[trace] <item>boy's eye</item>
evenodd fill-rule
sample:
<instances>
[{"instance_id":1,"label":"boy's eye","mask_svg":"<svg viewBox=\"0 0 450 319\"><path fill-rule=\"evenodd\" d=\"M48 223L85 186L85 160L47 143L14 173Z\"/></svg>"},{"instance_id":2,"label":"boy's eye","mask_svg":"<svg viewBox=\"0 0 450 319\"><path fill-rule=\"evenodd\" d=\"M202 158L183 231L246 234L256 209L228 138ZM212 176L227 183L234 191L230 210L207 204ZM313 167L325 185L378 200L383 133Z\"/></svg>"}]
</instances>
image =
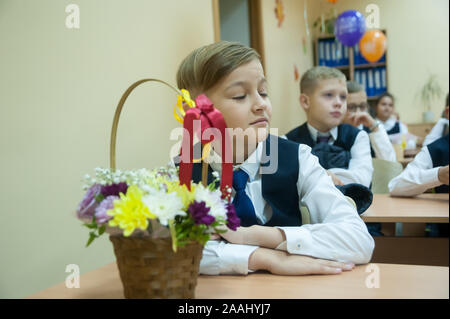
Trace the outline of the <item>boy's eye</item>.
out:
<instances>
[{"instance_id":1,"label":"boy's eye","mask_svg":"<svg viewBox=\"0 0 450 319\"><path fill-rule=\"evenodd\" d=\"M262 92L258 94L260 94L260 96L264 97L268 97L268 94L266 92Z\"/></svg>"},{"instance_id":2,"label":"boy's eye","mask_svg":"<svg viewBox=\"0 0 450 319\"><path fill-rule=\"evenodd\" d=\"M238 96L232 97L232 99L237 100L241 100L245 99L246 95L241 95L243 96Z\"/></svg>"},{"instance_id":3,"label":"boy's eye","mask_svg":"<svg viewBox=\"0 0 450 319\"><path fill-rule=\"evenodd\" d=\"M347 98L347 96L343 95L341 95L341 99L344 100L348 99Z\"/></svg>"}]
</instances>

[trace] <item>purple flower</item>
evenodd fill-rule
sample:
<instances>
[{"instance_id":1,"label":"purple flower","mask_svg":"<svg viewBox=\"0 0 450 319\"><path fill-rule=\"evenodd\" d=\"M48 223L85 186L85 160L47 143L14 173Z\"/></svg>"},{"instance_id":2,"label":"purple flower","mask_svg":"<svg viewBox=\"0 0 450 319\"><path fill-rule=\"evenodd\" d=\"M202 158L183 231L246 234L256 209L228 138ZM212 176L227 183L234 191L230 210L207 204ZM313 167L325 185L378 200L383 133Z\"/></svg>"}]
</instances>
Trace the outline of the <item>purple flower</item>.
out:
<instances>
[{"instance_id":1,"label":"purple flower","mask_svg":"<svg viewBox=\"0 0 450 319\"><path fill-rule=\"evenodd\" d=\"M94 216L94 212L98 204L95 198L100 192L101 187L102 186L98 184L94 184L91 188L90 187L84 196L82 201L79 205L77 211L77 215L79 219L90 219Z\"/></svg>"},{"instance_id":2,"label":"purple flower","mask_svg":"<svg viewBox=\"0 0 450 319\"><path fill-rule=\"evenodd\" d=\"M205 202L199 202L195 201L189 206L188 210L190 214L193 218L195 222L196 225L203 224L208 226L214 222L215 221L215 217L207 214L210 210L210 208L206 206Z\"/></svg>"},{"instance_id":3,"label":"purple flower","mask_svg":"<svg viewBox=\"0 0 450 319\"><path fill-rule=\"evenodd\" d=\"M113 217L106 214L107 211L114 208L114 200L120 199L118 198L120 197L113 195L106 197L95 210L95 215L97 224L98 223L104 223L111 219Z\"/></svg>"},{"instance_id":4,"label":"purple flower","mask_svg":"<svg viewBox=\"0 0 450 319\"><path fill-rule=\"evenodd\" d=\"M101 187L101 193L105 198L109 196L119 196L119 192L120 193L126 194L128 186L125 182L121 182L117 184L108 185L104 186Z\"/></svg>"},{"instance_id":5,"label":"purple flower","mask_svg":"<svg viewBox=\"0 0 450 319\"><path fill-rule=\"evenodd\" d=\"M234 231L240 226L240 220L237 215L233 204L226 204L227 214L227 227Z\"/></svg>"}]
</instances>

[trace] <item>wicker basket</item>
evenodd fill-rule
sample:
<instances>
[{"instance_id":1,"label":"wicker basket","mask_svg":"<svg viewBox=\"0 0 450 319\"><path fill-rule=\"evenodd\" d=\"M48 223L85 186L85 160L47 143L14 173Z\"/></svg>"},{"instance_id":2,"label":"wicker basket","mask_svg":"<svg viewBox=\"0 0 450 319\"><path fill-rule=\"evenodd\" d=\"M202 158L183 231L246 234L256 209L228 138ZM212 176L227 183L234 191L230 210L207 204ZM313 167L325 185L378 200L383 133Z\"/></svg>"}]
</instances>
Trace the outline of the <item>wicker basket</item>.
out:
<instances>
[{"instance_id":1,"label":"wicker basket","mask_svg":"<svg viewBox=\"0 0 450 319\"><path fill-rule=\"evenodd\" d=\"M195 297L195 290L203 246L199 244L195 243L187 245L182 248L180 246L175 254L172 249L171 239L156 239L149 237L142 237L138 238L118 236L109 236L113 244L121 280L123 285L125 298L179 298L183 299Z\"/></svg>"},{"instance_id":2,"label":"wicker basket","mask_svg":"<svg viewBox=\"0 0 450 319\"><path fill-rule=\"evenodd\" d=\"M194 298L203 246L197 243L191 243L182 248L178 246L177 253L173 252L171 238L133 237L125 237L121 235L111 235L110 239L113 244L120 276L124 289L125 298ZM118 125L121 112L130 93L138 86L147 82L158 82L167 86L178 94L182 94L178 89L163 81L156 79L143 79L131 85L122 96L116 109L113 121L110 143L110 169L116 169L116 142Z\"/></svg>"}]
</instances>

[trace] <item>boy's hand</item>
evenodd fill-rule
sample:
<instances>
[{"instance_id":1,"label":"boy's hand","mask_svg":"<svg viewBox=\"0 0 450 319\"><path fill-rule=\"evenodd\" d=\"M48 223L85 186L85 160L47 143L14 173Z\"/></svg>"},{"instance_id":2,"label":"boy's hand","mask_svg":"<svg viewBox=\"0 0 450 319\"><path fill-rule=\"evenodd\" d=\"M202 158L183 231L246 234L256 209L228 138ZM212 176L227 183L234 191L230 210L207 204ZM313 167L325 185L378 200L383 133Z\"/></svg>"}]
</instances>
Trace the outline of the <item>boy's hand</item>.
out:
<instances>
[{"instance_id":1,"label":"boy's hand","mask_svg":"<svg viewBox=\"0 0 450 319\"><path fill-rule=\"evenodd\" d=\"M438 178L440 182L446 185L449 185L449 165L442 167L439 168L438 173Z\"/></svg>"},{"instance_id":2,"label":"boy's hand","mask_svg":"<svg viewBox=\"0 0 450 319\"><path fill-rule=\"evenodd\" d=\"M286 239L284 232L280 229L275 227L270 227L258 225L254 225L249 227L238 227L236 231L229 230L228 228L224 228L228 232L218 234L223 238L229 242L234 244L238 244L251 245L275 249L278 246Z\"/></svg>"},{"instance_id":3,"label":"boy's hand","mask_svg":"<svg viewBox=\"0 0 450 319\"><path fill-rule=\"evenodd\" d=\"M328 170L326 170L327 174L331 177L334 184L337 185L344 185L344 183L333 173Z\"/></svg>"},{"instance_id":4,"label":"boy's hand","mask_svg":"<svg viewBox=\"0 0 450 319\"><path fill-rule=\"evenodd\" d=\"M349 118L350 121L353 126L359 126L360 124L364 124L363 125L370 128L374 126L375 122L375 121L369 113L365 112L355 112L350 115Z\"/></svg>"},{"instance_id":5,"label":"boy's hand","mask_svg":"<svg viewBox=\"0 0 450 319\"><path fill-rule=\"evenodd\" d=\"M247 235L249 231L249 227L241 227L243 226L236 228L236 231L229 230L229 229L225 227L224 229L228 230L224 233L219 233L218 235L226 240L231 243L236 244L248 244L246 238L247 240Z\"/></svg>"},{"instance_id":6,"label":"boy's hand","mask_svg":"<svg viewBox=\"0 0 450 319\"><path fill-rule=\"evenodd\" d=\"M354 268L354 264L337 262L298 255L292 255L286 252L263 248L258 248L251 254L249 261L249 269L254 270L267 270L273 274L280 275L302 275L325 274L339 274L343 271L349 271Z\"/></svg>"}]
</instances>

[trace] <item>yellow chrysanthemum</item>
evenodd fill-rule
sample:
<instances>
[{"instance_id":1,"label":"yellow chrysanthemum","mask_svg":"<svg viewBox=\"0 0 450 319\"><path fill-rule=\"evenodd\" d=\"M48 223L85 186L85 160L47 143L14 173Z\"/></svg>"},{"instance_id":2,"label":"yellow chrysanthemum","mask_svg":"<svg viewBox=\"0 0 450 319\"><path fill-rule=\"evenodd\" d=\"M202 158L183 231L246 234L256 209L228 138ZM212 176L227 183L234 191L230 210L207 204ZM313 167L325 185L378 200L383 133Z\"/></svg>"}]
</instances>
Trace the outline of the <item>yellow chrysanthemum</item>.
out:
<instances>
[{"instance_id":1,"label":"yellow chrysanthemum","mask_svg":"<svg viewBox=\"0 0 450 319\"><path fill-rule=\"evenodd\" d=\"M106 213L114 218L109 221L109 226L115 227L117 226L124 230L124 236L130 236L136 228L146 230L148 226L148 219L153 219L157 217L150 212L147 206L142 201L143 192L135 184L128 187L126 195L120 194L120 200L116 200L114 203L114 208Z\"/></svg>"}]
</instances>

